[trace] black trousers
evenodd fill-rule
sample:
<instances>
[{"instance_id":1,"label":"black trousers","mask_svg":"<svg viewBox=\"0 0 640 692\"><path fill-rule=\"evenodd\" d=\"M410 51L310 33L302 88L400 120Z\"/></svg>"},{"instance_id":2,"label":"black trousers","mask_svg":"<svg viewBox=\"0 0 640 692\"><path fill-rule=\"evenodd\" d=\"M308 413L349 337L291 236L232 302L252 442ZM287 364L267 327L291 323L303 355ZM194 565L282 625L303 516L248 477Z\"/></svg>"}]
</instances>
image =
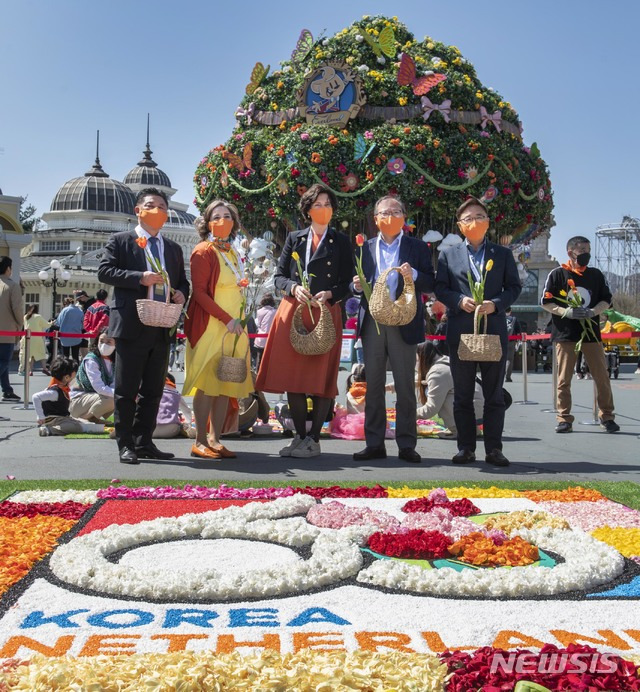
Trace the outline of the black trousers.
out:
<instances>
[{"instance_id":1,"label":"black trousers","mask_svg":"<svg viewBox=\"0 0 640 692\"><path fill-rule=\"evenodd\" d=\"M152 443L152 434L156 425L156 420L167 372L169 356L168 329L145 326L137 339L116 338L115 389L115 405L114 420L116 437L120 450L125 446L131 448L143 446Z\"/></svg>"},{"instance_id":2,"label":"black trousers","mask_svg":"<svg viewBox=\"0 0 640 692\"><path fill-rule=\"evenodd\" d=\"M62 351L62 355L67 358L72 357L79 365L79 350L82 344L78 344L73 346L61 346Z\"/></svg>"},{"instance_id":3,"label":"black trousers","mask_svg":"<svg viewBox=\"0 0 640 692\"><path fill-rule=\"evenodd\" d=\"M485 362L461 361L457 356L457 344L450 347L450 363L454 386L454 415L458 436L457 441L458 449L476 451L476 418L473 404L476 370L480 370L484 400L483 425L483 435L485 450L489 452L495 449L502 450L502 435L504 426L505 410L503 387L506 360L504 345L502 359L497 362Z\"/></svg>"}]
</instances>

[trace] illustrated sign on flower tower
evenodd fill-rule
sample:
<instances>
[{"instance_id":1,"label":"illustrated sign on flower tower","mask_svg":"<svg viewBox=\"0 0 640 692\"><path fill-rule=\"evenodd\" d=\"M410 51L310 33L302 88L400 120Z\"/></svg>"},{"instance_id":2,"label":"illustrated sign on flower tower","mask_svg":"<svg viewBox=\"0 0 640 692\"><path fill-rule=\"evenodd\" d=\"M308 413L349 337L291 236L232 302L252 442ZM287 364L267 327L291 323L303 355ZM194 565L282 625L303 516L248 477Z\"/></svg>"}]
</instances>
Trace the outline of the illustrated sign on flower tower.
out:
<instances>
[{"instance_id":1,"label":"illustrated sign on flower tower","mask_svg":"<svg viewBox=\"0 0 640 692\"><path fill-rule=\"evenodd\" d=\"M521 245L552 226L553 199L548 170L537 145L522 142L522 125L514 108L503 96L480 81L474 68L457 47L444 44L428 37L420 42L396 17L366 16L331 36L314 37L306 28L301 33L290 57L272 72L259 61L252 70L244 98L236 111L236 125L228 141L210 150L195 170L195 204L202 210L212 198L223 197L235 202L247 227L270 226L281 231L295 229L300 225L299 200L309 186L320 181L332 189L340 201L335 220L354 234L368 229L375 199L387 194L399 195L407 205L410 222L421 235L431 228L444 235L455 230L455 210L468 195L475 195L489 206L492 239L506 245Z\"/></svg>"}]
</instances>

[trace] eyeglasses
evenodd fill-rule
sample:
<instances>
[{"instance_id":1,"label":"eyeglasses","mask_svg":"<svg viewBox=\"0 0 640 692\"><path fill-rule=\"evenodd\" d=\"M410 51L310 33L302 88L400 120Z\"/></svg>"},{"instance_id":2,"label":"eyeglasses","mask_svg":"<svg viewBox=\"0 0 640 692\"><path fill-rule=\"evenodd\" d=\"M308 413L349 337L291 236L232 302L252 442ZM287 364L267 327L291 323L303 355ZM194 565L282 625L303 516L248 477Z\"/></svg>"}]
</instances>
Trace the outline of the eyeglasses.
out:
<instances>
[{"instance_id":1,"label":"eyeglasses","mask_svg":"<svg viewBox=\"0 0 640 692\"><path fill-rule=\"evenodd\" d=\"M473 221L483 221L488 219L488 215L477 215L473 217L467 216L461 219L460 220L461 223L468 224L472 222Z\"/></svg>"},{"instance_id":2,"label":"eyeglasses","mask_svg":"<svg viewBox=\"0 0 640 692\"><path fill-rule=\"evenodd\" d=\"M400 217L404 216L404 212L399 209L394 210L388 211L389 210L381 211L377 212L376 215L377 216L385 218L392 216L396 217Z\"/></svg>"}]
</instances>

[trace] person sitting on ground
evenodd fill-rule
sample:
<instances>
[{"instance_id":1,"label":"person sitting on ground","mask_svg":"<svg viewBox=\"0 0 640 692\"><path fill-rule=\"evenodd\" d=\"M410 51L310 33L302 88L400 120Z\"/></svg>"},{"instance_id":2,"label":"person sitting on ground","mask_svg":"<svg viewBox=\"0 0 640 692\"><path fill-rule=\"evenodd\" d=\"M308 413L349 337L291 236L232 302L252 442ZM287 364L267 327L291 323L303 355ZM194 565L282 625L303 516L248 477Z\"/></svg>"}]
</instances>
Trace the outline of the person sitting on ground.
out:
<instances>
[{"instance_id":1,"label":"person sitting on ground","mask_svg":"<svg viewBox=\"0 0 640 692\"><path fill-rule=\"evenodd\" d=\"M88 307L84 308L83 328L85 333L92 334L97 334L102 327L108 327L110 315L110 308L105 302L109 293L103 289L99 289L96 293L96 299Z\"/></svg>"},{"instance_id":2,"label":"person sitting on ground","mask_svg":"<svg viewBox=\"0 0 640 692\"><path fill-rule=\"evenodd\" d=\"M99 434L104 432L104 425L89 422L74 418L70 415L70 405L69 384L75 376L78 368L77 362L70 358L60 357L53 360L50 368L52 379L47 389L34 394L32 399L36 413L40 436L63 436L68 434L89 433Z\"/></svg>"},{"instance_id":3,"label":"person sitting on ground","mask_svg":"<svg viewBox=\"0 0 640 692\"><path fill-rule=\"evenodd\" d=\"M438 347L430 340L417 345L417 367L418 399L421 405L417 409L417 419L429 420L437 416L442 419L446 429L443 433L438 433L439 437L453 439L457 437L457 429L454 416L454 383L451 371L449 357L442 354ZM482 419L483 411L483 401L481 389L476 381L475 391L473 401L477 423Z\"/></svg>"},{"instance_id":4,"label":"person sitting on ground","mask_svg":"<svg viewBox=\"0 0 640 692\"><path fill-rule=\"evenodd\" d=\"M156 426L151 437L155 439L166 439L180 437L195 439L195 428L191 426L192 416L191 409L176 387L175 378L172 374L168 372L162 395L156 421Z\"/></svg>"},{"instance_id":5,"label":"person sitting on ground","mask_svg":"<svg viewBox=\"0 0 640 692\"><path fill-rule=\"evenodd\" d=\"M366 377L365 366L361 363L357 363L352 368L351 373L347 379L346 386L347 386L346 405L347 412L350 414L357 413L364 413L366 390Z\"/></svg>"},{"instance_id":6,"label":"person sitting on ground","mask_svg":"<svg viewBox=\"0 0 640 692\"><path fill-rule=\"evenodd\" d=\"M71 399L70 412L73 417L85 419L95 423L104 423L114 412L115 407L114 392L114 371L113 356L115 349L115 340L107 334L107 326L102 326L95 337L91 339L89 351L81 362L70 392Z\"/></svg>"}]
</instances>

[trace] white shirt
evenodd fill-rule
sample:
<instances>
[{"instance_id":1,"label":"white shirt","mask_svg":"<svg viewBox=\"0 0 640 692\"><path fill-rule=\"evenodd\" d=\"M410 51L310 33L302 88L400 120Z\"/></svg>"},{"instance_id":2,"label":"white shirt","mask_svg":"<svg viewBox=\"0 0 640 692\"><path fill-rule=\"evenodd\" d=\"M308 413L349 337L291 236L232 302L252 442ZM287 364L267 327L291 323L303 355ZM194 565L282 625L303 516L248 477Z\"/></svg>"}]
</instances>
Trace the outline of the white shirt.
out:
<instances>
[{"instance_id":1,"label":"white shirt","mask_svg":"<svg viewBox=\"0 0 640 692\"><path fill-rule=\"evenodd\" d=\"M114 399L114 388L106 384L102 378L98 362L92 358L85 360L85 372L93 388L97 394ZM69 396L73 399L88 393L82 389L71 388ZM103 363L108 373L111 374L113 369L113 364L111 360L107 359L103 359Z\"/></svg>"},{"instance_id":2,"label":"white shirt","mask_svg":"<svg viewBox=\"0 0 640 692\"><path fill-rule=\"evenodd\" d=\"M396 238L388 245L383 238L382 233L379 233L376 242L376 269L374 278L377 279L380 274L387 269L393 267L398 267L400 264L399 256L400 250L400 246L404 233L401 231ZM393 300L396 296L399 276L397 272L391 272L387 278L387 285ZM414 281L417 279L418 271L412 267L412 277Z\"/></svg>"}]
</instances>

